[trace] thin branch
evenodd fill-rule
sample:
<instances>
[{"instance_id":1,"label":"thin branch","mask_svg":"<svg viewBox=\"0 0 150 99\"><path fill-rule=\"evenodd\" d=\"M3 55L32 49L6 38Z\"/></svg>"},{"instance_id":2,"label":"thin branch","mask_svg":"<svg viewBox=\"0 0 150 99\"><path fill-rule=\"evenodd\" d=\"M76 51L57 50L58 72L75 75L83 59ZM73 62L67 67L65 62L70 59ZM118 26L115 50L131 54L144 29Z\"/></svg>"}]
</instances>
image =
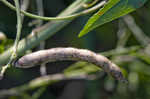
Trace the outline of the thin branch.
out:
<instances>
[{"instance_id":1,"label":"thin branch","mask_svg":"<svg viewBox=\"0 0 150 99\"><path fill-rule=\"evenodd\" d=\"M17 15L17 33L15 42L13 47L13 51L10 59L8 63L8 64L3 67L2 68L0 75L2 78L4 74L8 67L9 68L11 66L12 62L16 59L17 55L17 50L20 38L21 34L22 24L22 20L20 10L19 1L18 0L14 0L16 8L18 9L16 9Z\"/></svg>"},{"instance_id":2,"label":"thin branch","mask_svg":"<svg viewBox=\"0 0 150 99\"><path fill-rule=\"evenodd\" d=\"M14 0L15 2L16 7L17 9L16 8L17 14L17 34L15 42L15 46L14 44L15 48L15 51L13 52L17 53L17 50L20 38L21 34L22 26L22 20L20 11L19 0Z\"/></svg>"},{"instance_id":3,"label":"thin branch","mask_svg":"<svg viewBox=\"0 0 150 99\"><path fill-rule=\"evenodd\" d=\"M36 5L39 17L40 16L44 16L44 11L43 4L43 0L36 0ZM36 27L39 27L43 24L43 20L40 20L39 18L38 23L37 25L36 23Z\"/></svg>"},{"instance_id":4,"label":"thin branch","mask_svg":"<svg viewBox=\"0 0 150 99\"><path fill-rule=\"evenodd\" d=\"M56 20L66 20L71 19L84 15L91 13L95 11L100 8L106 4L106 0L103 1L93 7L78 13L71 15L67 16L55 17L45 17L32 14L25 11L21 10L21 14L22 13L27 16L31 18L45 20L45 21ZM7 6L13 10L16 10L16 8L10 3L6 0L1 0L1 2L5 4ZM85 3L83 2L80 4L82 5Z\"/></svg>"},{"instance_id":5,"label":"thin branch","mask_svg":"<svg viewBox=\"0 0 150 99\"><path fill-rule=\"evenodd\" d=\"M133 53L134 52L138 51L141 47L139 46L131 46L133 47L125 48L118 48L108 51L102 52L101 54L107 57L120 55Z\"/></svg>"},{"instance_id":6,"label":"thin branch","mask_svg":"<svg viewBox=\"0 0 150 99\"><path fill-rule=\"evenodd\" d=\"M31 97L31 99L39 99L40 96L45 92L47 87L46 86L39 88L36 92L35 91Z\"/></svg>"},{"instance_id":7,"label":"thin branch","mask_svg":"<svg viewBox=\"0 0 150 99\"><path fill-rule=\"evenodd\" d=\"M118 25L119 30L118 31L117 33L118 35L117 48L121 48L125 47L126 44L131 34L129 31L126 30L128 30L126 26L125 25L125 24L122 19L120 19Z\"/></svg>"},{"instance_id":8,"label":"thin branch","mask_svg":"<svg viewBox=\"0 0 150 99\"><path fill-rule=\"evenodd\" d=\"M73 76L61 74L55 74L51 75L48 75L37 78L36 78L32 80L27 84L22 85L14 88L4 90L0 90L0 98L5 98L11 96L18 96L23 92L34 89L39 87L44 86L50 85L62 80L92 80L98 78L94 75L90 75L84 74L77 76Z\"/></svg>"},{"instance_id":9,"label":"thin branch","mask_svg":"<svg viewBox=\"0 0 150 99\"><path fill-rule=\"evenodd\" d=\"M38 15L43 16L44 16L43 2L43 0L36 0L37 9L38 11ZM41 64L40 69L40 74L43 76L47 74L46 69L46 65L45 64ZM45 46L46 42L44 41L40 43L39 49L41 50L45 48ZM39 27L43 24L43 20L37 20L39 21L37 25L35 26Z\"/></svg>"},{"instance_id":10,"label":"thin branch","mask_svg":"<svg viewBox=\"0 0 150 99\"><path fill-rule=\"evenodd\" d=\"M27 10L29 6L30 0L23 0L21 4L21 10L26 11ZM23 24L24 14L21 14L22 16L22 22Z\"/></svg>"},{"instance_id":11,"label":"thin branch","mask_svg":"<svg viewBox=\"0 0 150 99\"><path fill-rule=\"evenodd\" d=\"M19 59L14 65L16 66L14 67L24 68L28 68L36 66L40 64L51 62L67 60L84 61L94 64L98 66L104 70L104 71L108 73L116 79L122 81L122 82L126 82L125 78L124 78L122 73L118 66L111 62L110 60L103 56L99 54L97 54L91 51L83 49L69 48L53 48L51 49L38 51L24 56Z\"/></svg>"},{"instance_id":12,"label":"thin branch","mask_svg":"<svg viewBox=\"0 0 150 99\"><path fill-rule=\"evenodd\" d=\"M137 25L134 19L131 15L127 15L123 18L124 20L124 21L128 27L132 32L133 34L139 42L140 43L142 44L140 45L147 46L150 42L150 38L144 34L143 30Z\"/></svg>"},{"instance_id":13,"label":"thin branch","mask_svg":"<svg viewBox=\"0 0 150 99\"><path fill-rule=\"evenodd\" d=\"M65 26L73 20L63 20L61 21L57 21L57 22L55 21L49 22L41 27L33 30L34 31L36 31L35 35L30 35L24 39L23 39L19 42L17 54L20 55L24 54L26 51L34 47L40 43L40 42L45 40L49 37L53 35L58 31L64 27ZM69 15L75 12L82 10L82 8L83 8L81 4L82 0L77 0L72 4L67 8L67 9L62 12L59 16ZM10 57L12 53L13 48L12 47L0 55L0 66L4 65L8 62Z\"/></svg>"},{"instance_id":14,"label":"thin branch","mask_svg":"<svg viewBox=\"0 0 150 99\"><path fill-rule=\"evenodd\" d=\"M99 0L93 0L92 2L88 2L88 0L84 0L84 2L85 2L83 6L86 8L88 8L96 4Z\"/></svg>"}]
</instances>

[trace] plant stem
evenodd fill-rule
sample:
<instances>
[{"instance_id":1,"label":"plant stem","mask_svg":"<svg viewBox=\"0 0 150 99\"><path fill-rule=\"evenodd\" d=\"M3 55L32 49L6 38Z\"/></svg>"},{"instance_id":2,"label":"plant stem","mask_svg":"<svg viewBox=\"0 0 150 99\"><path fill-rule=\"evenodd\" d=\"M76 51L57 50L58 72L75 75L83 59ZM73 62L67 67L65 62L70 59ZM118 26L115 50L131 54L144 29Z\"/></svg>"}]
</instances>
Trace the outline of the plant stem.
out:
<instances>
[{"instance_id":1,"label":"plant stem","mask_svg":"<svg viewBox=\"0 0 150 99\"><path fill-rule=\"evenodd\" d=\"M29 90L32 90L39 87L44 87L48 85L50 85L63 80L91 80L96 79L95 75L90 75L84 74L76 76L71 76L63 74L52 74L54 75L41 76L43 77L36 78L30 81L29 83L21 85L21 86L16 87L4 90L0 90L0 97L1 99L8 98L10 96L18 96L22 93Z\"/></svg>"},{"instance_id":2,"label":"plant stem","mask_svg":"<svg viewBox=\"0 0 150 99\"><path fill-rule=\"evenodd\" d=\"M34 30L33 29L33 33L27 37L21 40L18 45L17 55L22 55L28 50L34 47L40 43L40 42L45 40L49 37L53 35L65 26L73 20L63 20L61 21L53 21L49 22L41 27ZM76 1L64 11L58 16L60 16L69 15L83 9L82 4L82 0L78 0ZM4 65L9 61L9 57L11 56L13 49L13 47L12 47L6 51L2 54L0 56L0 65Z\"/></svg>"},{"instance_id":3,"label":"plant stem","mask_svg":"<svg viewBox=\"0 0 150 99\"><path fill-rule=\"evenodd\" d=\"M45 20L45 21L56 20L63 20L72 19L76 17L78 17L82 15L85 15L94 11L98 9L103 6L106 2L105 0L103 1L97 5L91 8L78 13L71 15L64 16L54 17L46 17L40 16L33 14L30 13L25 11L21 10L21 14L22 13L27 16L31 18ZM16 9L12 4L5 0L1 0L1 2L5 4L7 6L13 10L17 10ZM82 2L82 7L84 4L84 2Z\"/></svg>"},{"instance_id":4,"label":"plant stem","mask_svg":"<svg viewBox=\"0 0 150 99\"><path fill-rule=\"evenodd\" d=\"M137 42L138 40L140 44L144 47L148 45L149 45L150 41L150 39L144 32L136 23L134 19L131 15L125 15L127 16L123 17L123 19L128 28L130 29L137 40Z\"/></svg>"},{"instance_id":5,"label":"plant stem","mask_svg":"<svg viewBox=\"0 0 150 99\"><path fill-rule=\"evenodd\" d=\"M36 4L38 12L38 15L43 16L44 16L44 11L43 4L43 0L36 0ZM40 69L40 73L42 76L47 75L46 68L46 64L41 64ZM42 41L39 46L38 49L39 50L43 50L45 48L46 42L47 41ZM40 27L43 23L43 20L37 20L39 21L37 25L36 26L36 27Z\"/></svg>"},{"instance_id":6,"label":"plant stem","mask_svg":"<svg viewBox=\"0 0 150 99\"><path fill-rule=\"evenodd\" d=\"M16 8L17 18L17 32L16 39L14 44L12 53L10 53L11 55L9 62L6 64L8 65L5 65L2 69L0 74L2 78L3 76L3 75L7 69L8 68L11 66L12 62L16 59L17 55L17 51L18 45L20 39L22 26L22 22L20 10L19 1L18 0L14 0Z\"/></svg>"},{"instance_id":7,"label":"plant stem","mask_svg":"<svg viewBox=\"0 0 150 99\"><path fill-rule=\"evenodd\" d=\"M22 20L20 10L19 1L18 0L14 0L15 2L16 7L17 9L16 8L17 18L17 34L14 46L15 47L15 51L13 52L17 53L17 49L20 38L21 34L22 24Z\"/></svg>"}]
</instances>

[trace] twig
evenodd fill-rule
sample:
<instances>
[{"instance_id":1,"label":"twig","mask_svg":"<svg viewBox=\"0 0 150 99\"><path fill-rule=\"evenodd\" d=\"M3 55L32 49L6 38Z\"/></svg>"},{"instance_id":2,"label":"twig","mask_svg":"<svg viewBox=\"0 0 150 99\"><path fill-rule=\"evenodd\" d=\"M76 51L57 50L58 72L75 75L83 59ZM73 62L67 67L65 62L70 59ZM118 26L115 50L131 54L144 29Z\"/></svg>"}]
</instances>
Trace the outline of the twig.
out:
<instances>
[{"instance_id":1,"label":"twig","mask_svg":"<svg viewBox=\"0 0 150 99\"><path fill-rule=\"evenodd\" d=\"M21 10L26 11L28 8L30 1L31 0L22 0L21 6ZM22 22L23 24L24 14L21 14L22 16Z\"/></svg>"},{"instance_id":2,"label":"twig","mask_svg":"<svg viewBox=\"0 0 150 99\"><path fill-rule=\"evenodd\" d=\"M117 34L118 34L117 48L123 48L126 44L131 34L131 33L126 30L128 30L126 26L125 25L125 24L122 19L120 19L118 25L119 29Z\"/></svg>"},{"instance_id":3,"label":"twig","mask_svg":"<svg viewBox=\"0 0 150 99\"><path fill-rule=\"evenodd\" d=\"M16 59L17 55L17 51L18 45L20 39L22 26L22 22L20 10L19 1L18 0L14 0L16 8L17 14L17 34L15 42L13 48L12 54L10 59L8 63L8 64L3 67L2 68L0 75L2 78L4 74L8 67L9 68L11 66L12 62Z\"/></svg>"},{"instance_id":4,"label":"twig","mask_svg":"<svg viewBox=\"0 0 150 99\"><path fill-rule=\"evenodd\" d=\"M34 93L33 94L31 97L31 99L39 99L39 97L43 94L47 87L45 86L40 88Z\"/></svg>"},{"instance_id":5,"label":"twig","mask_svg":"<svg viewBox=\"0 0 150 99\"><path fill-rule=\"evenodd\" d=\"M40 64L51 62L66 60L71 60L84 61L95 64L96 65L103 69L106 72L110 74L116 79L121 81L124 82L126 81L121 72L121 71L118 66L113 63L105 57L99 54L97 54L88 50L83 49L69 48L53 48L51 49L38 51L24 56L19 59L14 65L16 66L14 67L24 68L28 68L36 66Z\"/></svg>"},{"instance_id":6,"label":"twig","mask_svg":"<svg viewBox=\"0 0 150 99\"><path fill-rule=\"evenodd\" d=\"M62 20L64 21L55 22L57 21L50 22L37 29L35 29L36 33L33 37L33 35L29 35L28 37L24 39L19 42L17 54L20 55L24 54L26 51L34 47L40 43L40 42L45 40L49 37L53 35L58 31L64 27L65 26L73 20ZM83 9L82 4L81 5L82 0L76 0L76 1L60 14L59 16L69 15L73 13ZM12 47L6 51L2 54L0 56L0 66L4 65L9 61L9 57L11 56L13 48Z\"/></svg>"},{"instance_id":7,"label":"twig","mask_svg":"<svg viewBox=\"0 0 150 99\"><path fill-rule=\"evenodd\" d=\"M131 15L127 15L123 18L124 20L124 21L127 25L128 27L132 32L139 42L140 43L142 44L140 45L147 46L150 42L150 38L144 34L144 33L141 28L137 25L134 19Z\"/></svg>"},{"instance_id":8,"label":"twig","mask_svg":"<svg viewBox=\"0 0 150 99\"><path fill-rule=\"evenodd\" d=\"M43 0L36 0L37 9L38 11L38 15L43 16L44 16L43 2ZM41 64L40 68L40 72L42 76L47 74L46 69L46 68L45 64ZM41 50L45 48L45 46L46 42L44 41L40 43L39 49ZM43 21L41 20L37 20L39 21L37 25L35 26L40 27L43 23Z\"/></svg>"},{"instance_id":9,"label":"twig","mask_svg":"<svg viewBox=\"0 0 150 99\"><path fill-rule=\"evenodd\" d=\"M43 1L44 0L36 0L37 9L38 11L38 15L43 16L44 16ZM37 27L41 26L43 23L43 21L42 20L38 20L39 22L37 25Z\"/></svg>"},{"instance_id":10,"label":"twig","mask_svg":"<svg viewBox=\"0 0 150 99\"><path fill-rule=\"evenodd\" d=\"M120 55L125 54L129 54L133 52L135 52L141 48L140 46L131 46L133 47L125 48L117 48L109 51L103 52L101 54L107 57Z\"/></svg>"},{"instance_id":11,"label":"twig","mask_svg":"<svg viewBox=\"0 0 150 99\"><path fill-rule=\"evenodd\" d=\"M21 14L22 13L27 16L31 18L45 20L45 21L56 20L65 20L72 19L78 17L82 15L87 15L85 14L91 13L100 8L106 4L106 0L105 0L101 2L95 6L91 8L78 13L72 15L59 17L44 17L32 14L25 11L21 10ZM5 4L7 6L13 10L17 10L16 9L12 4L5 0L1 0L1 2ZM84 3L85 2L82 2L82 6Z\"/></svg>"},{"instance_id":12,"label":"twig","mask_svg":"<svg viewBox=\"0 0 150 99\"><path fill-rule=\"evenodd\" d=\"M88 8L96 4L99 0L92 0L92 2L88 2L88 0L84 0L85 2L85 4L83 6L86 8Z\"/></svg>"},{"instance_id":13,"label":"twig","mask_svg":"<svg viewBox=\"0 0 150 99\"><path fill-rule=\"evenodd\" d=\"M50 85L56 82L63 80L82 80L80 79L85 80L91 80L96 79L95 75L90 75L84 74L77 76L73 76L61 74L55 74L51 75L48 75L37 78L32 80L27 84L22 85L17 87L5 90L0 90L0 98L4 99L5 98L11 96L18 96L23 92L28 91L26 90L31 90L39 87L44 86Z\"/></svg>"}]
</instances>

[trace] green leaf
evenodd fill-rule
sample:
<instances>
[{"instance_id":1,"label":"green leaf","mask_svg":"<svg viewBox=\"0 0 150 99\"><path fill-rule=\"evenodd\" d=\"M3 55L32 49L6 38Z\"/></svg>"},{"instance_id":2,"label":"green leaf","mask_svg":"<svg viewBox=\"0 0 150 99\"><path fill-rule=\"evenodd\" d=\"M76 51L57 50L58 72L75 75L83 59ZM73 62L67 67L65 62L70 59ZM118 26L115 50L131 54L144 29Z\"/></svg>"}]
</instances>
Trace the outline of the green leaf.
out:
<instances>
[{"instance_id":1,"label":"green leaf","mask_svg":"<svg viewBox=\"0 0 150 99\"><path fill-rule=\"evenodd\" d=\"M105 13L116 4L121 0L109 0L107 4L95 14L90 18L82 31L80 32L79 37L83 36L84 35L88 32L89 32L90 27L92 27L92 26L99 18L101 16Z\"/></svg>"},{"instance_id":2,"label":"green leaf","mask_svg":"<svg viewBox=\"0 0 150 99\"><path fill-rule=\"evenodd\" d=\"M129 13L135 10L143 5L147 0L109 0L109 2L95 14L89 19L87 23L81 31L78 36L80 37L86 34L97 27L102 25L106 23L116 19Z\"/></svg>"}]
</instances>

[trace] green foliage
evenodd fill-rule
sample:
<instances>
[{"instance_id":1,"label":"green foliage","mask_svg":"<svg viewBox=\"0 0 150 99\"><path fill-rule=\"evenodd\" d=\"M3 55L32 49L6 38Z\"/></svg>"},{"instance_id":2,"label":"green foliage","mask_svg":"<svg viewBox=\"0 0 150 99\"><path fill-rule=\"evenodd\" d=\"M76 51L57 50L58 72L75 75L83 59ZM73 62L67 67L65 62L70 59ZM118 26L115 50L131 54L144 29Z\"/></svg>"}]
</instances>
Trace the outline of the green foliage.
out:
<instances>
[{"instance_id":1,"label":"green foliage","mask_svg":"<svg viewBox=\"0 0 150 99\"><path fill-rule=\"evenodd\" d=\"M68 89L67 95L73 97L79 92L83 95L82 99L138 99L150 99L150 52L149 42L146 41L143 35L144 34L149 40L150 32L149 26L150 24L150 13L149 15L150 7L150 2L146 0L120 0L118 3L118 0L112 0L108 3L88 20L89 16L80 17L75 20L63 29L59 29L59 32L55 31L59 28L60 25L58 25L60 21L54 22L48 26L45 30L53 36L48 37L51 39L46 40L46 48L60 47L69 46L79 48L89 49L105 56L118 65L119 65L129 82L128 84L124 84L117 81L112 78L104 73L101 69L91 64L84 62L75 62L77 63L67 61L63 62L58 62L47 64L47 70L49 74L57 73L61 73L69 77L76 76L85 75L93 75L97 79L83 80L68 80L51 83L52 82L48 81L39 80L43 83L36 82L35 77L36 78L40 77L39 68L23 69L18 69L10 68L6 73L4 80L0 80L0 95L3 88L7 93L18 92L19 92L19 96L14 95L10 95L8 99L26 99L30 98L45 99L52 98L50 99L62 98L67 99L64 94ZM16 24L14 21L16 20L15 13L1 3L0 4L0 12L6 12L0 16L0 29L6 33L7 39L0 42L0 53L5 52L9 48L10 48L14 41L15 30ZM60 12L75 0L44 0L45 16L56 16L56 12ZM23 30L22 34L26 37L25 33L35 28L35 26L28 26L29 23L33 21L31 18L25 17L23 25ZM128 25L124 19L126 17L119 17L134 11L130 16L134 19L134 21L131 28ZM86 35L82 38L78 38L76 33L78 33L85 22L87 22L87 24L83 30L83 35L90 31L91 33ZM30 6L28 10L33 13L36 13L35 6ZM32 44L28 44L29 39L25 40L29 48ZM140 40L148 42L143 46ZM49 32L49 29L52 27L55 32ZM68 86L73 83L77 83L70 88ZM32 0L29 5L36 5ZM83 86L85 90L83 94L81 89ZM135 28L135 25L139 29L138 32ZM23 49L25 46L23 45L19 48ZM78 88L78 90L74 92L74 88ZM84 85L79 87L79 83ZM142 35L138 36L139 31ZM103 12L100 16L97 14ZM130 29L136 30L136 33ZM5 59L6 55L1 58ZM31 81L35 81L34 83L29 82ZM57 7L57 10L53 10ZM65 23L61 23L62 26ZM35 89L32 89L34 85ZM10 23L7 22L9 19ZM35 51L37 48L32 50ZM91 31L94 29L96 31ZM39 36L36 35L38 39ZM145 3L145 6L142 5ZM48 85L48 87L44 85ZM25 51L28 52L29 50ZM38 86L37 88L36 83Z\"/></svg>"},{"instance_id":2,"label":"green foliage","mask_svg":"<svg viewBox=\"0 0 150 99\"><path fill-rule=\"evenodd\" d=\"M0 41L0 53L2 53L3 52L11 46L12 46L13 42L13 40L11 39L5 39L7 40Z\"/></svg>"},{"instance_id":3,"label":"green foliage","mask_svg":"<svg viewBox=\"0 0 150 99\"><path fill-rule=\"evenodd\" d=\"M136 10L138 8L142 6L147 0L109 0L107 4L95 14L90 18L84 27L79 34L79 38L80 37L86 34L97 27L102 25L106 23L116 19L129 13Z\"/></svg>"}]
</instances>

